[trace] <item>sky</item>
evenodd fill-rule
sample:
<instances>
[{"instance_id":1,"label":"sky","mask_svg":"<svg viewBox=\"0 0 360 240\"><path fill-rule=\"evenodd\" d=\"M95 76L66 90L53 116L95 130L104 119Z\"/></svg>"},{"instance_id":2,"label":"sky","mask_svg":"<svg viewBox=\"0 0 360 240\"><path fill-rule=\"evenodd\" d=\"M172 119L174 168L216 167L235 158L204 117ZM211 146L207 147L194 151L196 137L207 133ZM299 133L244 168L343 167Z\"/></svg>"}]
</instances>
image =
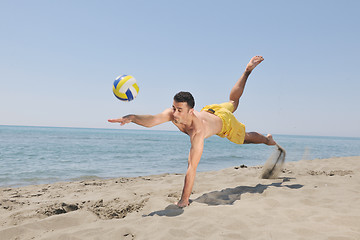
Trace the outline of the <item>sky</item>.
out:
<instances>
[{"instance_id":1,"label":"sky","mask_svg":"<svg viewBox=\"0 0 360 240\"><path fill-rule=\"evenodd\" d=\"M56 0L48 1L0 0L0 125L11 125L135 129L145 129L134 124L124 126L108 123L106 119L119 117L129 114L156 114L172 106L173 96L180 91L189 91L194 95L198 112L205 105L228 101L230 90L244 70L251 57L261 54L265 59L250 75L238 109L235 113L236 118L245 124L247 131L257 131L263 133L326 136L360 137L360 75L359 71L360 39L359 1L306 0L302 1L240 1L208 1L201 0L165 1L132 1ZM130 102L123 102L114 97L111 86L116 77L123 74L132 75L137 79L140 90L136 99ZM157 130L178 130L170 122L153 128Z\"/></svg>"}]
</instances>

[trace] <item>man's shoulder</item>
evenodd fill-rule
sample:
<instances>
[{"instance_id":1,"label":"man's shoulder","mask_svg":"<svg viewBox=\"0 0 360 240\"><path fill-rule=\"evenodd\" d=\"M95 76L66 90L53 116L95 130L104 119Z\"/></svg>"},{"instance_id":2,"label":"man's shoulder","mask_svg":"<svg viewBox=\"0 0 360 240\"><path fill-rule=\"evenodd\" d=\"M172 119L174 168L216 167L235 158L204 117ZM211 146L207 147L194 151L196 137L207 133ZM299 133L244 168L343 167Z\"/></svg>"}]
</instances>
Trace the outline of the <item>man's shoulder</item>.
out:
<instances>
[{"instance_id":1,"label":"man's shoulder","mask_svg":"<svg viewBox=\"0 0 360 240\"><path fill-rule=\"evenodd\" d=\"M196 114L198 118L203 119L207 119L213 117L210 115L212 114L206 111L202 111L198 112L197 110Z\"/></svg>"},{"instance_id":2,"label":"man's shoulder","mask_svg":"<svg viewBox=\"0 0 360 240\"><path fill-rule=\"evenodd\" d=\"M166 109L158 115L161 115L168 118L170 122L171 120L172 122L173 118L172 109L170 108L168 108Z\"/></svg>"}]
</instances>

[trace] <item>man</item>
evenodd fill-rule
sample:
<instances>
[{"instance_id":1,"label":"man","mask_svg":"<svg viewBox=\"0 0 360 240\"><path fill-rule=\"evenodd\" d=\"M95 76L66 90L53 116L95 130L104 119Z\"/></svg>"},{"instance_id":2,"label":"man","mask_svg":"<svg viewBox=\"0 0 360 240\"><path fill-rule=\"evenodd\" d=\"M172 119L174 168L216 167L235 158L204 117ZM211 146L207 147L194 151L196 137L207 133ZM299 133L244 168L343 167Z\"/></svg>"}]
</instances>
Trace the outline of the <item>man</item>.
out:
<instances>
[{"instance_id":1,"label":"man","mask_svg":"<svg viewBox=\"0 0 360 240\"><path fill-rule=\"evenodd\" d=\"M195 179L196 171L199 162L203 151L204 139L216 134L221 137L226 137L231 141L238 144L261 143L268 145L277 145L271 134L264 136L256 132L245 132L245 126L236 120L233 113L238 107L240 97L243 93L246 82L253 69L265 59L261 56L254 56L247 65L245 71L230 92L230 101L225 103L209 105L205 107L199 112L194 109L195 102L193 96L187 92L180 92L174 96L173 106L156 115L127 115L118 119L109 119L108 121L114 123L119 123L122 125L132 122L145 127L152 127L156 125L170 121L181 131L190 136L191 146L188 158L188 168L186 173L184 185L181 198L177 205L181 207L189 206L189 200Z\"/></svg>"}]
</instances>

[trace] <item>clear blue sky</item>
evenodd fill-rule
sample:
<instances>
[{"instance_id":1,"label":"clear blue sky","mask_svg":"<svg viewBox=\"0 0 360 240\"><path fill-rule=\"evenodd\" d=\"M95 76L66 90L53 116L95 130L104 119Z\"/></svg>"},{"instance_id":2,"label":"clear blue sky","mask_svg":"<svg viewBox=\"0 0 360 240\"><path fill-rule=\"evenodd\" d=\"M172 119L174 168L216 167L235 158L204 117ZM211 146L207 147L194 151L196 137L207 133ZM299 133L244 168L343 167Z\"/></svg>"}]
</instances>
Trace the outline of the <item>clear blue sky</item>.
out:
<instances>
[{"instance_id":1,"label":"clear blue sky","mask_svg":"<svg viewBox=\"0 0 360 240\"><path fill-rule=\"evenodd\" d=\"M204 105L227 101L230 89L242 73L250 58L255 55L261 55L266 59L250 76L236 117L247 126L247 130L265 133L360 137L360 76L359 71L360 39L359 1L144 1L92 1L88 0L34 1L1 0L0 8L0 125L22 125L109 128L140 128L133 124L122 127L107 122L108 118L119 117L129 113L144 114L158 113L171 106L173 95L181 90L191 91L195 97L197 111ZM140 93L134 101L128 103L117 100L112 93L112 81L120 74L132 74L138 81ZM154 129L177 130L170 124L165 124Z\"/></svg>"}]
</instances>

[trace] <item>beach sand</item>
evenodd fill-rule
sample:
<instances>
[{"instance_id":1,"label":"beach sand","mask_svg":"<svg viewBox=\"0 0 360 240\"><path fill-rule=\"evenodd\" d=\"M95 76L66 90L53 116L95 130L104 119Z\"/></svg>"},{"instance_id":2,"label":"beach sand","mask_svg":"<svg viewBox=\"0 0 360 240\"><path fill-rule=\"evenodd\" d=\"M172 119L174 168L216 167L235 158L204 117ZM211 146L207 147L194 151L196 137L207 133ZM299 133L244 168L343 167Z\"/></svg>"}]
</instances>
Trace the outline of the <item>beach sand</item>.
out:
<instances>
[{"instance_id":1,"label":"beach sand","mask_svg":"<svg viewBox=\"0 0 360 240\"><path fill-rule=\"evenodd\" d=\"M342 239L360 239L360 157L343 157L339 158L307 160L285 163L282 171L277 179L260 179L262 167L234 167L218 171L198 173L191 197L192 203L188 208L180 209L172 204L180 198L185 175L171 174L133 178L122 178L106 180L92 180L31 186L16 188L0 188L0 239L107 239L279 239Z\"/></svg>"}]
</instances>

